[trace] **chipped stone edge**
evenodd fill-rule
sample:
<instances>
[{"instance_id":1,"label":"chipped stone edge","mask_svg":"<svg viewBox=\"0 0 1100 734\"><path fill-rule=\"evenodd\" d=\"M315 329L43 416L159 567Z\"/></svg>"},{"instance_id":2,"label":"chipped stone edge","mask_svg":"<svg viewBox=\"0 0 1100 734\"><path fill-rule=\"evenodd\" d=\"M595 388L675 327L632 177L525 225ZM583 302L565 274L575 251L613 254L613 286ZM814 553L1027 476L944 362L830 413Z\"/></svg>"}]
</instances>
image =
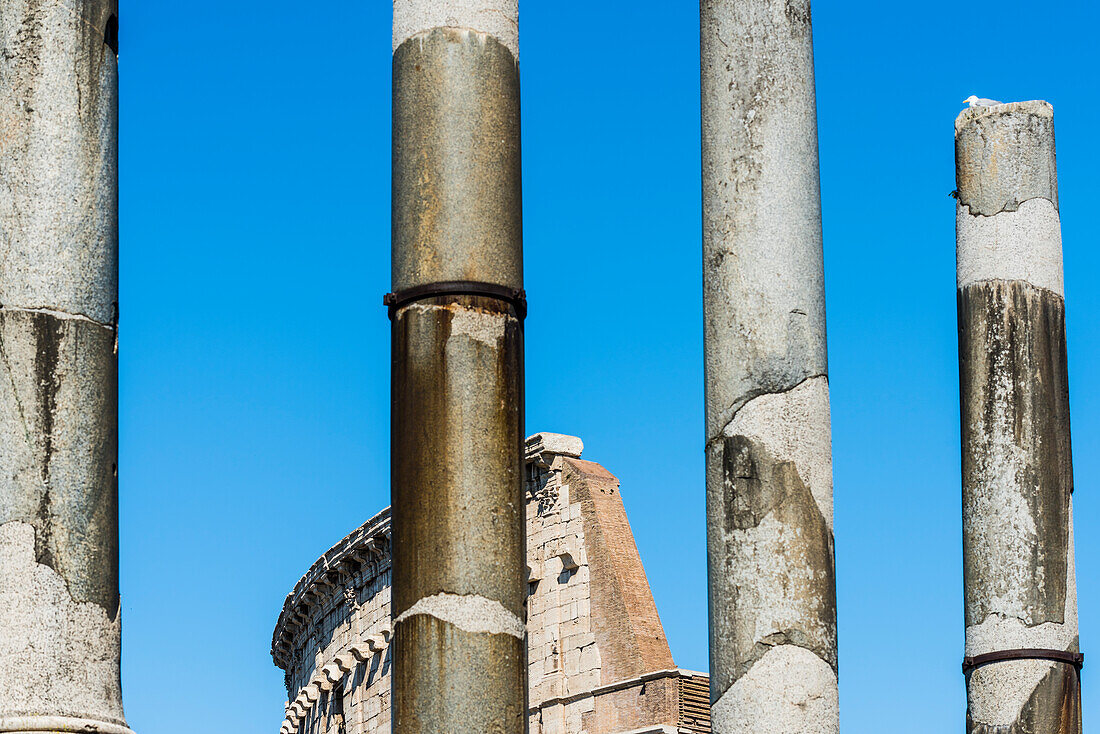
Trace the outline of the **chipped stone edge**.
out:
<instances>
[{"instance_id":1,"label":"chipped stone edge","mask_svg":"<svg viewBox=\"0 0 1100 734\"><path fill-rule=\"evenodd\" d=\"M962 110L955 120L955 134L959 134L965 126L978 119L984 117L1003 114L1007 112L1022 112L1052 119L1054 113L1053 106L1045 100L1029 100L1005 103L989 106L976 106Z\"/></svg>"},{"instance_id":2,"label":"chipped stone edge","mask_svg":"<svg viewBox=\"0 0 1100 734\"><path fill-rule=\"evenodd\" d=\"M48 315L63 320L83 321L113 331L118 330L115 324L101 322L86 315L81 313L72 313L51 308L41 307L0 306L0 312L23 313L34 313Z\"/></svg>"},{"instance_id":3,"label":"chipped stone edge","mask_svg":"<svg viewBox=\"0 0 1100 734\"><path fill-rule=\"evenodd\" d=\"M825 693L833 695L823 705L827 707L823 715L809 709L804 703L789 700L790 707L798 709L802 716L773 731L794 732L814 732L818 734L839 734L839 701L837 676L831 665L810 650L796 645L782 645L771 649L753 664L751 668L729 686L711 706L711 719L713 731L725 734L754 734L760 731L760 714L765 708L772 717L782 715L773 701L765 700L749 695L742 697L746 689L779 663L776 659L792 654L811 666L819 673L817 682ZM806 668L796 681L805 681L812 671ZM774 700L776 687L763 686ZM752 707L743 705L746 699L757 703ZM782 693L788 693L792 689L789 685L782 688Z\"/></svg>"},{"instance_id":4,"label":"chipped stone edge","mask_svg":"<svg viewBox=\"0 0 1100 734\"><path fill-rule=\"evenodd\" d=\"M1078 615L1073 510L1071 501L1068 520L1067 555L1067 590L1063 614L1064 623L1048 622L1029 626L1022 620L995 613L987 614L982 622L965 628L965 654L970 657L1003 649L1030 648L1069 650L1079 639L1079 619ZM1017 723L1033 693L1048 673L1056 666L1064 663L1041 660L1010 660L992 663L972 672L967 681L968 711L976 721L988 726L1008 726ZM1000 688L999 692L990 696L1004 698L1009 695L1013 700L1011 718L1002 711L990 711L991 703L979 704L981 719L972 710L972 698L980 696L988 688ZM1009 676L995 674L1006 668L1013 671ZM1012 688L1006 694L1005 687Z\"/></svg>"},{"instance_id":5,"label":"chipped stone edge","mask_svg":"<svg viewBox=\"0 0 1100 734\"><path fill-rule=\"evenodd\" d=\"M759 400L767 398L782 398L798 391L806 385L819 380L824 382L826 403L825 408L828 412L830 408L828 387L830 381L826 372L807 376L783 390L761 391L741 398L720 432L707 441L707 450L716 442L736 433L738 418L744 409ZM810 484L807 477L802 477L822 514L830 534L834 533L832 508L833 502L831 436L831 410L830 415L826 420L826 427L830 434L828 457L829 463L829 484L827 497L821 497ZM750 675L754 667L771 654L774 650L787 647L795 647L805 651L819 660L832 671L834 682L838 680L837 674L830 663L808 648L795 645L781 645L770 650L754 662L750 668L732 682L722 693L718 700L712 703L712 711L740 681ZM803 466L795 461L796 469L802 474ZM716 727L715 731L724 731ZM827 513L824 508L829 508Z\"/></svg>"},{"instance_id":6,"label":"chipped stone edge","mask_svg":"<svg viewBox=\"0 0 1100 734\"><path fill-rule=\"evenodd\" d=\"M526 625L519 617L508 610L498 601L475 595L461 595L442 592L431 596L422 598L394 619L394 626L403 622L416 615L426 615L473 634L507 634L524 641L526 635Z\"/></svg>"},{"instance_id":7,"label":"chipped stone edge","mask_svg":"<svg viewBox=\"0 0 1100 734\"><path fill-rule=\"evenodd\" d=\"M456 336L465 336L477 342L492 347L498 347L505 337L507 328L508 314L494 314L474 308L463 307L457 304L451 304L448 308L453 314L450 324L452 338ZM419 304L413 304L412 308L418 308ZM431 310L432 306L425 309Z\"/></svg>"},{"instance_id":8,"label":"chipped stone edge","mask_svg":"<svg viewBox=\"0 0 1100 734\"><path fill-rule=\"evenodd\" d=\"M18 553L20 540L28 541L26 549L30 565L25 568L15 567L15 571L34 572L40 570L56 579L58 586L68 598L67 607L64 611L69 628L78 627L73 609L87 609L103 626L97 629L81 629L85 637L97 634L114 634L121 644L121 605L113 620L98 603L91 601L79 601L72 596L67 579L53 567L39 562L33 556L37 531L32 524L20 519L12 519L0 524L0 548L6 551L12 548ZM40 731L77 732L100 732L110 734L131 732L125 725L102 719L68 716L27 714L7 715L0 713L0 732ZM27 536L21 539L17 534L24 532ZM40 583L30 577L27 582ZM63 728L70 725L84 728ZM88 724L100 727L88 729ZM121 715L121 700L118 708ZM16 534L2 537L9 533ZM102 727L116 727L111 729Z\"/></svg>"},{"instance_id":9,"label":"chipped stone edge","mask_svg":"<svg viewBox=\"0 0 1100 734\"><path fill-rule=\"evenodd\" d=\"M830 401L828 378L822 375L807 378L789 390L758 395L742 405L723 430L722 437L744 435L762 442L773 455L792 461L800 477L809 489L826 523L829 532L833 534L833 498ZM798 425L782 420L786 412L800 407L809 409L811 423ZM815 434L824 436L817 446L798 438L799 429L809 429ZM825 467L815 471L813 464Z\"/></svg>"},{"instance_id":10,"label":"chipped stone edge","mask_svg":"<svg viewBox=\"0 0 1100 734\"><path fill-rule=\"evenodd\" d=\"M395 0L393 6L392 47L393 53L409 39L441 27L463 29L483 35L493 36L510 51L517 62L519 58L518 33L518 0L450 0L445 3L438 0Z\"/></svg>"}]
</instances>

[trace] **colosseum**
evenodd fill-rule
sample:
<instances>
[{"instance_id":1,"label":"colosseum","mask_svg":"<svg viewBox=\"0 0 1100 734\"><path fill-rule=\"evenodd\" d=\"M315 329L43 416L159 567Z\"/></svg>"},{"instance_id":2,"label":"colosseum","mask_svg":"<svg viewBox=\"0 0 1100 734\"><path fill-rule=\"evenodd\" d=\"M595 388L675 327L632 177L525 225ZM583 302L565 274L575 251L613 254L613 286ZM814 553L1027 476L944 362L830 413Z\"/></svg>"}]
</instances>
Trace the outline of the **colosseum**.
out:
<instances>
[{"instance_id":1,"label":"colosseum","mask_svg":"<svg viewBox=\"0 0 1100 734\"><path fill-rule=\"evenodd\" d=\"M583 445L579 438L543 432L526 440L527 555L528 559L527 640L529 675L529 729L532 734L694 734L711 731L707 675L676 668L620 497L618 480L598 463L580 459ZM373 734L390 731L390 582L390 517L388 507L339 542L314 563L286 598L273 634L272 657L285 674L288 699L281 734Z\"/></svg>"}]
</instances>

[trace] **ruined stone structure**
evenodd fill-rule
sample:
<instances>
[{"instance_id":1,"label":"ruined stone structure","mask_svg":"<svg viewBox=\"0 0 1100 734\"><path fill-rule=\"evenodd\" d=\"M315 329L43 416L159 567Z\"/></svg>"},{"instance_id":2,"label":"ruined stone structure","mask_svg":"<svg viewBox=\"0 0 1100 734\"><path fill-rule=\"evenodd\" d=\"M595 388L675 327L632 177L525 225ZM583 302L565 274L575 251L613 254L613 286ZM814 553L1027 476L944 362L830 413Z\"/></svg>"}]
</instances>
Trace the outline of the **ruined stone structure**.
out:
<instances>
[{"instance_id":1,"label":"ruined stone structure","mask_svg":"<svg viewBox=\"0 0 1100 734\"><path fill-rule=\"evenodd\" d=\"M714 730L726 734L837 734L839 727L830 414L812 33L809 0L702 0L701 7L704 311L707 516L712 698Z\"/></svg>"},{"instance_id":2,"label":"ruined stone structure","mask_svg":"<svg viewBox=\"0 0 1100 734\"><path fill-rule=\"evenodd\" d=\"M0 0L0 363L0 732L90 732L130 734L123 715L120 675L121 618L118 585L117 438L118 214L117 162L118 12L116 0L71 0L65 3L33 0Z\"/></svg>"},{"instance_id":3,"label":"ruined stone structure","mask_svg":"<svg viewBox=\"0 0 1100 734\"><path fill-rule=\"evenodd\" d=\"M528 723L531 734L701 733L710 731L707 676L675 668L623 506L616 478L599 464L581 459L582 441L574 437L543 433L526 441L527 593L527 662L530 678ZM280 734L370 734L390 731L392 662L390 516L385 510L345 538L318 560L288 595L274 633L272 655L276 664L285 671L289 702Z\"/></svg>"},{"instance_id":4,"label":"ruined stone structure","mask_svg":"<svg viewBox=\"0 0 1100 734\"><path fill-rule=\"evenodd\" d=\"M1052 107L1043 101L1030 101L967 109L955 122L957 174L957 269L963 488L963 535L966 635L967 731L972 734L1023 732L1034 734L1076 734L1081 731L1080 664L1071 494L1073 490L1062 252Z\"/></svg>"}]
</instances>

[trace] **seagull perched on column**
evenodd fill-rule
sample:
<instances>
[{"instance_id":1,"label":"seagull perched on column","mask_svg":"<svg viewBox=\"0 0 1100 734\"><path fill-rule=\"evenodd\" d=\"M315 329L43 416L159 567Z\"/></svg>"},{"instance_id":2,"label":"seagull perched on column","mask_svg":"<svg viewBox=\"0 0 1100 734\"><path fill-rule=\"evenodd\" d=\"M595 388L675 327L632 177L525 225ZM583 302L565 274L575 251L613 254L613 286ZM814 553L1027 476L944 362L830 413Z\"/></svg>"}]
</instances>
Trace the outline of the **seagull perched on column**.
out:
<instances>
[{"instance_id":1,"label":"seagull perched on column","mask_svg":"<svg viewBox=\"0 0 1100 734\"><path fill-rule=\"evenodd\" d=\"M990 107L1002 104L1004 103L992 99L980 98L975 95L972 95L963 101L964 103L968 103L970 108L979 107Z\"/></svg>"}]
</instances>

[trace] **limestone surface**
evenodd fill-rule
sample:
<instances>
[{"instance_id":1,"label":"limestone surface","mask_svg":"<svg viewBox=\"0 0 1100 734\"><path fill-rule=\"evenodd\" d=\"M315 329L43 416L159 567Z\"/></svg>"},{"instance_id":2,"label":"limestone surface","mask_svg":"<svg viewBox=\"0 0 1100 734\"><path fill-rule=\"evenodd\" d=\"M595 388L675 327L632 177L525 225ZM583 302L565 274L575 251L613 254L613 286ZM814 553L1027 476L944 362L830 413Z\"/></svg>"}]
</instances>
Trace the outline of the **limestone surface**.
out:
<instances>
[{"instance_id":1,"label":"limestone surface","mask_svg":"<svg viewBox=\"0 0 1100 734\"><path fill-rule=\"evenodd\" d=\"M832 514L832 478L821 220L811 17L809 0L704 0L700 3L703 173L704 334L711 685L715 732L836 732L838 724L836 701L836 614ZM792 693L788 679L807 685L812 693Z\"/></svg>"},{"instance_id":2,"label":"limestone surface","mask_svg":"<svg viewBox=\"0 0 1100 734\"><path fill-rule=\"evenodd\" d=\"M510 51L515 60L519 60L518 39L518 0L448 0L444 3L437 0L398 0L393 3L393 51L410 38L439 27L471 30L494 37Z\"/></svg>"},{"instance_id":3,"label":"limestone surface","mask_svg":"<svg viewBox=\"0 0 1100 734\"><path fill-rule=\"evenodd\" d=\"M1061 246L1052 108L1044 102L1023 102L963 112L956 121L959 340L962 416L964 594L967 656L1023 649L1079 651L1071 494L1073 490ZM1072 664L1039 659L994 661L971 669L967 675L967 731L971 734L1022 732L1081 732L1079 679Z\"/></svg>"},{"instance_id":4,"label":"limestone surface","mask_svg":"<svg viewBox=\"0 0 1100 734\"><path fill-rule=\"evenodd\" d=\"M127 732L121 702L117 526L117 356L118 286L117 164L118 12L116 0L10 0L0 10L0 556L0 731Z\"/></svg>"}]
</instances>

